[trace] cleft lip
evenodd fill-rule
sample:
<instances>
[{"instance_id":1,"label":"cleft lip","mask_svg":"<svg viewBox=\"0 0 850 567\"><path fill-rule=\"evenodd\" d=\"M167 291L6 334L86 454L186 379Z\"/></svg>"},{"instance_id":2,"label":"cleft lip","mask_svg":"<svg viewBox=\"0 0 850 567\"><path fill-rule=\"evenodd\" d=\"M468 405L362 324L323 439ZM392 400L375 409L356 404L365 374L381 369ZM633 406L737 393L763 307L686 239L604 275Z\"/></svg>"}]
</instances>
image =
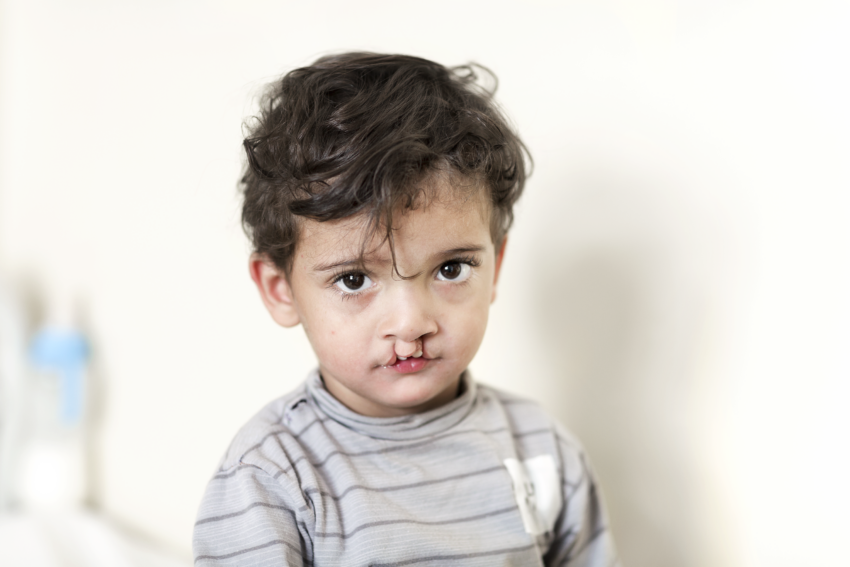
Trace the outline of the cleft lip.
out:
<instances>
[{"instance_id":1,"label":"cleft lip","mask_svg":"<svg viewBox=\"0 0 850 567\"><path fill-rule=\"evenodd\" d=\"M419 358L424 357L424 353L422 349L421 348L409 356L402 356L396 355L396 359L400 361L402 361L406 360L410 358Z\"/></svg>"},{"instance_id":2,"label":"cleft lip","mask_svg":"<svg viewBox=\"0 0 850 567\"><path fill-rule=\"evenodd\" d=\"M412 355L407 357L398 356L393 351L392 357L385 363L380 366L386 368L393 366L399 362L406 360L410 358L422 358L426 360L431 360L431 358L425 353L423 348L421 348L416 352Z\"/></svg>"}]
</instances>

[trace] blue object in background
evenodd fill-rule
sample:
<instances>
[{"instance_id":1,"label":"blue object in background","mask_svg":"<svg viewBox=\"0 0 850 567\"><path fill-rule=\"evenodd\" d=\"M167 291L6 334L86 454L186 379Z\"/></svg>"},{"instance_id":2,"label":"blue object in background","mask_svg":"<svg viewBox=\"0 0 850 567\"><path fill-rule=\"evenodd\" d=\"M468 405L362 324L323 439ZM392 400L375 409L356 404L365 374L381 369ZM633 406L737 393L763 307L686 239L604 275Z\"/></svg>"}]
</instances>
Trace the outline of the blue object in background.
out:
<instances>
[{"instance_id":1,"label":"blue object in background","mask_svg":"<svg viewBox=\"0 0 850 567\"><path fill-rule=\"evenodd\" d=\"M74 329L64 329L47 327L37 332L30 345L29 353L30 361L39 370L57 372L60 382L60 417L63 423L70 425L78 423L82 419L85 395L84 372L90 353L88 341L82 333Z\"/></svg>"}]
</instances>

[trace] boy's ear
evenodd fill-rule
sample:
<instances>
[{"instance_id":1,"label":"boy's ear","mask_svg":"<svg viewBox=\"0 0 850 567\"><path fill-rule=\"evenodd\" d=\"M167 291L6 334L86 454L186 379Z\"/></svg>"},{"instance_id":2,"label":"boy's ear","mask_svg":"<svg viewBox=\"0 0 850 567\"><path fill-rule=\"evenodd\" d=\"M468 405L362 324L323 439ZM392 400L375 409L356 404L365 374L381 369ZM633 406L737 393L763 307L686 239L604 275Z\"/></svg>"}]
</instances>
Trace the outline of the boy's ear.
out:
<instances>
[{"instance_id":1,"label":"boy's ear","mask_svg":"<svg viewBox=\"0 0 850 567\"><path fill-rule=\"evenodd\" d=\"M506 247L507 240L507 236L508 235L504 236L500 245L499 249L496 254L496 260L494 278L491 299L491 303L495 301L497 289L497 285L501 267L503 260Z\"/></svg>"},{"instance_id":2,"label":"boy's ear","mask_svg":"<svg viewBox=\"0 0 850 567\"><path fill-rule=\"evenodd\" d=\"M264 305L267 309L275 322L284 327L291 327L297 325L300 321L291 287L284 273L265 256L255 253L249 258L249 269L250 275L257 287Z\"/></svg>"}]
</instances>

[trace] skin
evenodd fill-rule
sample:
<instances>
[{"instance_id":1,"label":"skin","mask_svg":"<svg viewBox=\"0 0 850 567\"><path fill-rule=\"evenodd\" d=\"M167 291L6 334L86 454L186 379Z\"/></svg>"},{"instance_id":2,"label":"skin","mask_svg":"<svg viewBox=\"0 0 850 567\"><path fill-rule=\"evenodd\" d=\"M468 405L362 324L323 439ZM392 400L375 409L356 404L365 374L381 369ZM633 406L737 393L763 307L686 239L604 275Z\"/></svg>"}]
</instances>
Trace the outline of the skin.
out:
<instances>
[{"instance_id":1,"label":"skin","mask_svg":"<svg viewBox=\"0 0 850 567\"><path fill-rule=\"evenodd\" d=\"M489 232L489 209L481 189L473 196L459 197L449 182L432 179L426 189L430 197L416 209L394 215L394 241L398 272L411 279L401 279L394 273L389 245L373 236L364 259L360 254L364 233L364 219L359 216L324 223L303 219L299 225L299 241L289 277L261 255L253 254L249 263L250 273L272 318L283 327L302 325L319 361L319 369L327 390L350 409L365 416L388 417L417 413L438 407L456 398L460 376L475 355L484 336L490 305L496 297L496 286L506 241L496 251ZM401 361L399 357L410 357L421 349L421 360Z\"/></svg>"}]
</instances>

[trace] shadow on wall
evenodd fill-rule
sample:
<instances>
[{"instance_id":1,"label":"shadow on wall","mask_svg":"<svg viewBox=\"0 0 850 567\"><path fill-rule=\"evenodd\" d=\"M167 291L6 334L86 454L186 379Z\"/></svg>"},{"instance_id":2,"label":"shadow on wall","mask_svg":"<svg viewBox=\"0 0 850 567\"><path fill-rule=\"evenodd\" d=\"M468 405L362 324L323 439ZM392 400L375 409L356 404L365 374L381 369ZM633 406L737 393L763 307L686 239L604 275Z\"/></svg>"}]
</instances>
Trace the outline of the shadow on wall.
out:
<instances>
[{"instance_id":1,"label":"shadow on wall","mask_svg":"<svg viewBox=\"0 0 850 567\"><path fill-rule=\"evenodd\" d=\"M561 204L548 223L546 256L533 264L544 267L535 292L540 344L555 357L547 357L551 376L557 377L558 417L584 442L603 486L615 538L625 565L636 567L685 567L699 565L696 523L692 409L695 374L693 356L699 340L703 306L698 284L689 271L696 252L691 248L684 210L667 188L595 172L569 177L568 191L560 196Z\"/></svg>"}]
</instances>

